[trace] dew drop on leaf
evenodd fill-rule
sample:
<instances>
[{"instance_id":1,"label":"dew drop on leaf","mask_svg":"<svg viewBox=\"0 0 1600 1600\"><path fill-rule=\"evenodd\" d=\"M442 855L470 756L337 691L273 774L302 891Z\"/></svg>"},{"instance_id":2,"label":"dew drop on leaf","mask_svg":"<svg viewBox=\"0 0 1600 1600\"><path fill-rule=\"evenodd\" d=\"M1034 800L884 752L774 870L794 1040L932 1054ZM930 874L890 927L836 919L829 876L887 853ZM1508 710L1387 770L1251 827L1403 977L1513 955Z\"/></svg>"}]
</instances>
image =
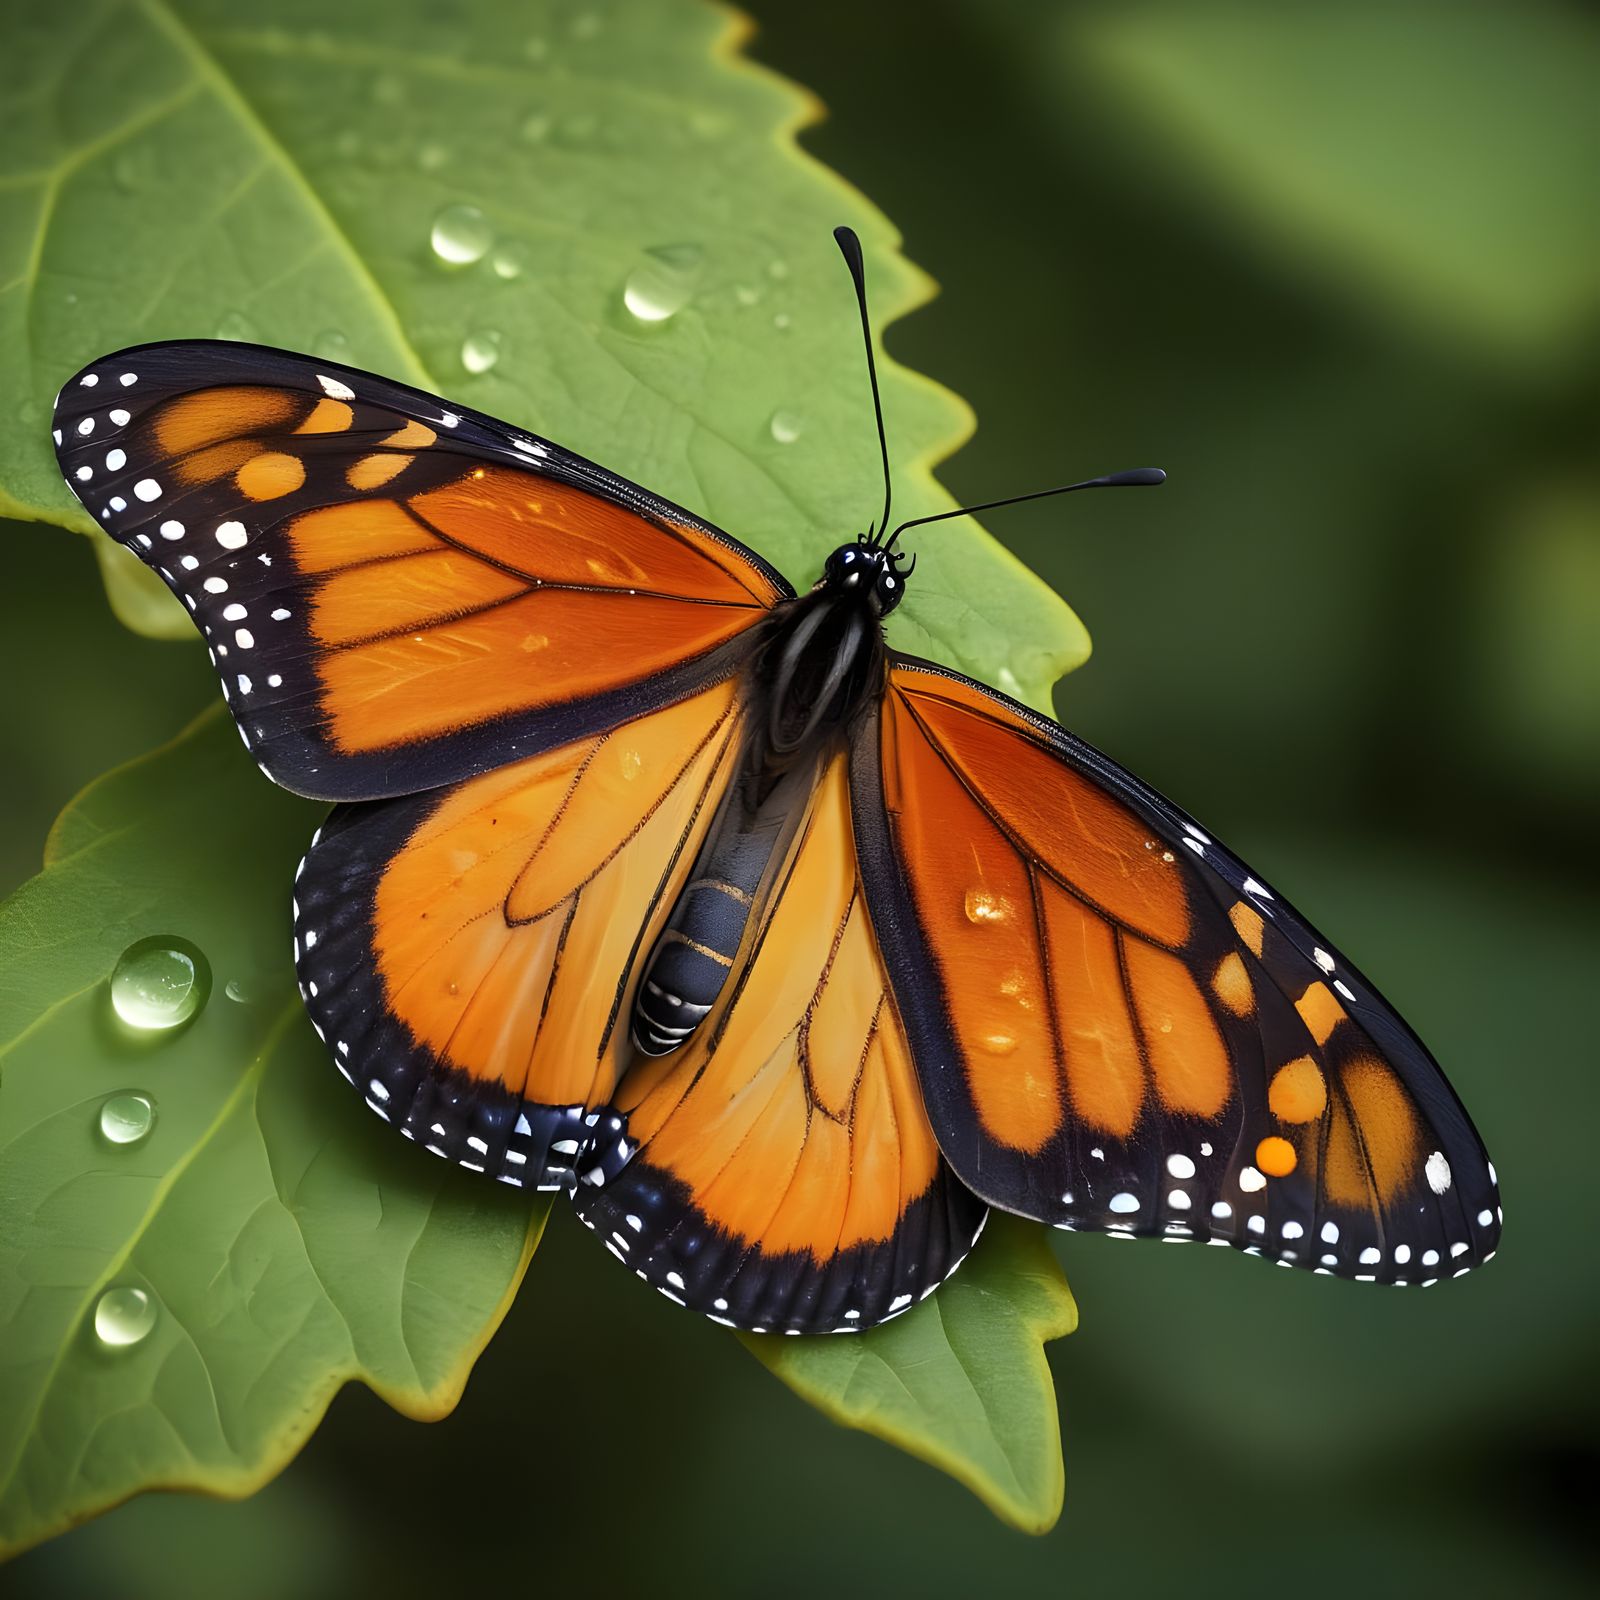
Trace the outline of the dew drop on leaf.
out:
<instances>
[{"instance_id":1,"label":"dew drop on leaf","mask_svg":"<svg viewBox=\"0 0 1600 1600\"><path fill-rule=\"evenodd\" d=\"M101 1105L99 1126L102 1137L112 1145L125 1146L139 1143L150 1133L155 1121L154 1101L148 1095L132 1091L124 1091L109 1097Z\"/></svg>"},{"instance_id":2,"label":"dew drop on leaf","mask_svg":"<svg viewBox=\"0 0 1600 1600\"><path fill-rule=\"evenodd\" d=\"M684 307L693 295L703 262L703 251L696 245L672 245L649 250L627 278L623 292L623 302L627 310L639 323L652 324L664 322Z\"/></svg>"},{"instance_id":3,"label":"dew drop on leaf","mask_svg":"<svg viewBox=\"0 0 1600 1600\"><path fill-rule=\"evenodd\" d=\"M595 38L601 31L601 18L593 13L585 12L574 17L569 25L569 33L575 40L586 41Z\"/></svg>"},{"instance_id":4,"label":"dew drop on leaf","mask_svg":"<svg viewBox=\"0 0 1600 1600\"><path fill-rule=\"evenodd\" d=\"M487 330L470 333L463 341L460 353L461 362L467 372L474 375L480 375L491 370L500 358L501 335L497 331Z\"/></svg>"},{"instance_id":5,"label":"dew drop on leaf","mask_svg":"<svg viewBox=\"0 0 1600 1600\"><path fill-rule=\"evenodd\" d=\"M780 409L773 412L769 421L769 430L774 441L781 444L790 444L800 437L803 427L801 419L791 411Z\"/></svg>"},{"instance_id":6,"label":"dew drop on leaf","mask_svg":"<svg viewBox=\"0 0 1600 1600\"><path fill-rule=\"evenodd\" d=\"M541 111L535 111L527 114L521 124L520 129L521 138L526 142L532 144L542 143L548 135L552 126L550 115Z\"/></svg>"},{"instance_id":7,"label":"dew drop on leaf","mask_svg":"<svg viewBox=\"0 0 1600 1600\"><path fill-rule=\"evenodd\" d=\"M257 336L257 328L241 311L228 311L219 319L214 336L220 340L252 342Z\"/></svg>"},{"instance_id":8,"label":"dew drop on leaf","mask_svg":"<svg viewBox=\"0 0 1600 1600\"><path fill-rule=\"evenodd\" d=\"M498 278L509 281L520 277L528 266L530 257L527 244L515 239L502 242L495 247L490 259L491 268Z\"/></svg>"},{"instance_id":9,"label":"dew drop on leaf","mask_svg":"<svg viewBox=\"0 0 1600 1600\"><path fill-rule=\"evenodd\" d=\"M123 1348L137 1344L150 1334L157 1319L157 1304L147 1292L136 1287L125 1286L107 1290L97 1301L94 1312L94 1331L101 1344L113 1348Z\"/></svg>"},{"instance_id":10,"label":"dew drop on leaf","mask_svg":"<svg viewBox=\"0 0 1600 1600\"><path fill-rule=\"evenodd\" d=\"M769 277L776 281L781 281L789 276L790 269L788 263L781 258L772 260L769 264L767 270Z\"/></svg>"},{"instance_id":11,"label":"dew drop on leaf","mask_svg":"<svg viewBox=\"0 0 1600 1600\"><path fill-rule=\"evenodd\" d=\"M530 61L543 61L548 55L548 43L542 36L532 36L525 41L523 48L524 56Z\"/></svg>"},{"instance_id":12,"label":"dew drop on leaf","mask_svg":"<svg viewBox=\"0 0 1600 1600\"><path fill-rule=\"evenodd\" d=\"M420 169L426 172L437 172L448 162L449 154L447 147L435 142L427 142L421 146L418 153L417 162Z\"/></svg>"},{"instance_id":13,"label":"dew drop on leaf","mask_svg":"<svg viewBox=\"0 0 1600 1600\"><path fill-rule=\"evenodd\" d=\"M440 260L450 265L469 265L481 259L493 244L493 232L487 219L477 207L464 204L452 204L439 212L432 225L431 246Z\"/></svg>"},{"instance_id":14,"label":"dew drop on leaf","mask_svg":"<svg viewBox=\"0 0 1600 1600\"><path fill-rule=\"evenodd\" d=\"M209 965L201 952L188 942L171 936L156 936L138 941L125 950L115 965L109 982L112 1007L123 1023L142 1032L160 1031L178 1027L192 1019L203 1007L209 995L211 980Z\"/></svg>"},{"instance_id":15,"label":"dew drop on leaf","mask_svg":"<svg viewBox=\"0 0 1600 1600\"><path fill-rule=\"evenodd\" d=\"M401 78L391 73L384 73L374 78L371 91L373 101L379 105L387 107L397 107L405 100L405 84Z\"/></svg>"},{"instance_id":16,"label":"dew drop on leaf","mask_svg":"<svg viewBox=\"0 0 1600 1600\"><path fill-rule=\"evenodd\" d=\"M772 320L773 327L779 331L786 331L791 325L791 319L788 313L780 312L775 314Z\"/></svg>"}]
</instances>

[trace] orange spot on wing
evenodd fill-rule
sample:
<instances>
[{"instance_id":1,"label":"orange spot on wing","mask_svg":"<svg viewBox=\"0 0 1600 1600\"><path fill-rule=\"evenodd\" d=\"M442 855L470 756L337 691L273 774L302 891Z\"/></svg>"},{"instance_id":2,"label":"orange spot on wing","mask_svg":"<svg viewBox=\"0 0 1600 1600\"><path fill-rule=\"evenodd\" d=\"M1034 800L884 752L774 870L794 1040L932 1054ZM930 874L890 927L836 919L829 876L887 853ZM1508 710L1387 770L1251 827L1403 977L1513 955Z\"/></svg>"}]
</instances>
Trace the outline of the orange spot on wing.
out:
<instances>
[{"instance_id":1,"label":"orange spot on wing","mask_svg":"<svg viewBox=\"0 0 1600 1600\"><path fill-rule=\"evenodd\" d=\"M1327 1106L1327 1087L1322 1071L1310 1056L1302 1056L1281 1067L1270 1082L1268 1093L1269 1107L1274 1115L1282 1121L1293 1124L1310 1122L1321 1116Z\"/></svg>"},{"instance_id":2,"label":"orange spot on wing","mask_svg":"<svg viewBox=\"0 0 1600 1600\"><path fill-rule=\"evenodd\" d=\"M238 469L236 480L239 490L249 498L258 502L277 498L295 491L303 485L306 475L304 462L296 456L281 452L263 452L254 456Z\"/></svg>"},{"instance_id":3,"label":"orange spot on wing","mask_svg":"<svg viewBox=\"0 0 1600 1600\"><path fill-rule=\"evenodd\" d=\"M1148 1058L1154 1073L1158 1095L1167 1110L1215 1118L1227 1103L1233 1088L1230 1056L1214 1019L1190 971L1177 957L1135 939L1123 941L1127 971Z\"/></svg>"},{"instance_id":4,"label":"orange spot on wing","mask_svg":"<svg viewBox=\"0 0 1600 1600\"><path fill-rule=\"evenodd\" d=\"M1281 1178L1289 1175L1296 1169L1298 1158L1294 1146L1285 1138L1275 1135L1264 1138L1257 1143L1255 1154L1255 1164L1262 1173L1269 1177Z\"/></svg>"},{"instance_id":5,"label":"orange spot on wing","mask_svg":"<svg viewBox=\"0 0 1600 1600\"><path fill-rule=\"evenodd\" d=\"M346 480L353 489L364 491L380 487L394 478L410 464L415 457L408 454L374 453L360 458L350 465L346 472Z\"/></svg>"},{"instance_id":6,"label":"orange spot on wing","mask_svg":"<svg viewBox=\"0 0 1600 1600\"><path fill-rule=\"evenodd\" d=\"M1295 1003L1295 1007L1317 1045L1324 1045L1339 1022L1345 1019L1345 1012L1324 983L1318 981L1312 983Z\"/></svg>"},{"instance_id":7,"label":"orange spot on wing","mask_svg":"<svg viewBox=\"0 0 1600 1600\"><path fill-rule=\"evenodd\" d=\"M323 398L317 404L307 419L294 431L298 434L324 434L345 431L350 427L353 420L353 410L349 404L330 398Z\"/></svg>"},{"instance_id":8,"label":"orange spot on wing","mask_svg":"<svg viewBox=\"0 0 1600 1600\"><path fill-rule=\"evenodd\" d=\"M161 451L175 457L248 434L283 427L304 403L300 398L282 389L240 386L208 389L181 396L164 407L155 418L155 436Z\"/></svg>"},{"instance_id":9,"label":"orange spot on wing","mask_svg":"<svg viewBox=\"0 0 1600 1600\"><path fill-rule=\"evenodd\" d=\"M1253 1011L1255 1003L1254 989L1241 957L1235 951L1222 958L1213 976L1212 985L1213 991L1224 1006L1236 1016L1245 1017Z\"/></svg>"},{"instance_id":10,"label":"orange spot on wing","mask_svg":"<svg viewBox=\"0 0 1600 1600\"><path fill-rule=\"evenodd\" d=\"M429 446L436 442L437 436L435 430L417 420L409 420L401 428L387 436L382 442L388 447L408 449L417 449Z\"/></svg>"},{"instance_id":11,"label":"orange spot on wing","mask_svg":"<svg viewBox=\"0 0 1600 1600\"><path fill-rule=\"evenodd\" d=\"M1230 921L1242 942L1255 956L1260 957L1262 953L1264 934L1264 922L1258 911L1241 901L1235 903L1228 913Z\"/></svg>"}]
</instances>

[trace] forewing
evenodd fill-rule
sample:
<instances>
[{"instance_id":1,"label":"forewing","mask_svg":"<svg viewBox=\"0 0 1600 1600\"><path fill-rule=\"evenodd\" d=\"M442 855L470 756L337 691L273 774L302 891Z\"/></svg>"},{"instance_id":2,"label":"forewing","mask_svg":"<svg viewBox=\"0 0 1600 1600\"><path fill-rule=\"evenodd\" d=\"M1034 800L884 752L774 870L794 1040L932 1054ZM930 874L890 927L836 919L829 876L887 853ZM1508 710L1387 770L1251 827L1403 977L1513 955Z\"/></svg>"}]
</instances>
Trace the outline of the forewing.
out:
<instances>
[{"instance_id":1,"label":"forewing","mask_svg":"<svg viewBox=\"0 0 1600 1600\"><path fill-rule=\"evenodd\" d=\"M206 640L244 741L270 778L301 794L336 800L376 799L441 786L614 725L709 683L745 652L744 635L789 588L757 555L688 514L547 441L376 376L270 349L219 341L140 346L100 360L69 381L58 398L53 426L65 479L105 531L155 569L189 609Z\"/></svg>"},{"instance_id":2,"label":"forewing","mask_svg":"<svg viewBox=\"0 0 1600 1600\"><path fill-rule=\"evenodd\" d=\"M337 1063L373 1111L435 1154L519 1187L569 1188L618 1078L628 1028L624 997L679 889L728 775L740 717L731 683L611 730L432 793L338 808L315 840L295 881L295 956L306 1008Z\"/></svg>"},{"instance_id":3,"label":"forewing","mask_svg":"<svg viewBox=\"0 0 1600 1600\"><path fill-rule=\"evenodd\" d=\"M954 673L899 657L876 725L859 738L852 776L864 879L936 1132L957 1175L991 1203L1063 1227L1227 1242L1291 1265L1387 1282L1429 1281L1488 1260L1501 1232L1497 1182L1479 1139L1436 1063L1387 1003L1325 938L1182 812L1060 727Z\"/></svg>"},{"instance_id":4,"label":"forewing","mask_svg":"<svg viewBox=\"0 0 1600 1600\"><path fill-rule=\"evenodd\" d=\"M622 1167L600 1145L574 1196L581 1215L623 1262L667 1296L735 1327L792 1333L855 1332L894 1316L928 1294L961 1262L980 1231L988 1209L953 1177L935 1142L857 877L844 757L825 770L785 870L756 916L721 1002L694 1037L672 1056L634 1066L624 1077L611 1104Z\"/></svg>"}]
</instances>

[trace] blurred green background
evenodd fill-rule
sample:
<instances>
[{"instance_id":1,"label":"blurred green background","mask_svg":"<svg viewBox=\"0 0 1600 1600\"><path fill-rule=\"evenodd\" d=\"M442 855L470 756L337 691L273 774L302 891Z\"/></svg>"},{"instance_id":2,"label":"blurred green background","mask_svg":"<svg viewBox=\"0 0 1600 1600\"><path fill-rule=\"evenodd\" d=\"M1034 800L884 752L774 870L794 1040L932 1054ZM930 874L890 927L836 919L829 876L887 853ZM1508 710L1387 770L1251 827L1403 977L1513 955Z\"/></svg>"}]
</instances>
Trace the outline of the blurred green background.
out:
<instances>
[{"instance_id":1,"label":"blurred green background","mask_svg":"<svg viewBox=\"0 0 1600 1600\"><path fill-rule=\"evenodd\" d=\"M1061 718L1178 800L1296 899L1384 988L1444 1062L1497 1159L1509 1214L1502 1256L1487 1271L1429 1293L1380 1294L1207 1251L1116 1251L1082 1236L1059 1246L1082 1311L1081 1332L1053 1347L1069 1481L1061 1524L1038 1542L1007 1531L952 1482L809 1411L732 1344L630 1283L558 1213L525 1290L449 1421L423 1428L352 1389L281 1480L240 1506L152 1496L22 1558L3 1575L8 1594L260 1595L639 1587L719 1593L843 1590L1228 1593L1594 1592L1584 1472L1597 1466L1592 1192L1597 947L1589 829L1600 797L1600 477L1596 468L1596 34L1579 10L1528 4L845 4L762 1L750 54L814 90L829 110L804 143L885 209L944 294L887 335L893 353L969 399L980 431L940 477L968 500L1151 461L1172 474L1163 491L1016 508L990 526L1079 609L1097 653L1057 694ZM84 780L168 736L216 694L202 651L134 637L110 619L87 544L51 527L6 527L4 888L33 872L49 820Z\"/></svg>"}]
</instances>

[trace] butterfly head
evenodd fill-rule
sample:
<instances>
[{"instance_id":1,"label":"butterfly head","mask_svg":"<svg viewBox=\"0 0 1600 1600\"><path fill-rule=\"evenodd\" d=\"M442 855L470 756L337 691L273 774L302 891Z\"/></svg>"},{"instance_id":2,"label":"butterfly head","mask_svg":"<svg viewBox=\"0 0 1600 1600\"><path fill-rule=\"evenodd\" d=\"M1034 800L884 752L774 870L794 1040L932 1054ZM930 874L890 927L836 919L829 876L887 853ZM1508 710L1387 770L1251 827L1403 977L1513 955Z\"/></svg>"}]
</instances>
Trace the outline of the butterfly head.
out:
<instances>
[{"instance_id":1,"label":"butterfly head","mask_svg":"<svg viewBox=\"0 0 1600 1600\"><path fill-rule=\"evenodd\" d=\"M836 548L828 558L819 587L837 594L861 596L880 618L893 610L903 598L906 582L915 564L914 556L906 566L907 552L883 549L868 540L862 540Z\"/></svg>"}]
</instances>

